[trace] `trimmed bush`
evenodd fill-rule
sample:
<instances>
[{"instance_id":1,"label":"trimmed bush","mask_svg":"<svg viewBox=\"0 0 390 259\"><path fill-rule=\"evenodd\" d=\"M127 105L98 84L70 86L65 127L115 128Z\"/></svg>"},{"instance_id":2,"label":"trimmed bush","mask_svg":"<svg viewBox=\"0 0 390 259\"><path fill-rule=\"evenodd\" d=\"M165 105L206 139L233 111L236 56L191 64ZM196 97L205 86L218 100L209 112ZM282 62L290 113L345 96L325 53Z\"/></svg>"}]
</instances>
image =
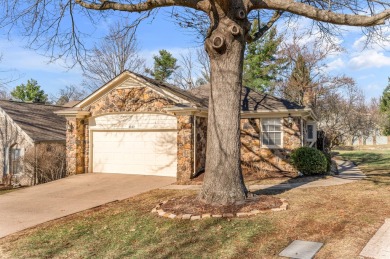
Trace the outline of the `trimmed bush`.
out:
<instances>
[{"instance_id":1,"label":"trimmed bush","mask_svg":"<svg viewBox=\"0 0 390 259\"><path fill-rule=\"evenodd\" d=\"M312 175L323 174L327 172L328 165L328 161L325 155L320 151L314 148L306 147L300 147L292 152L291 157L292 164L295 166L298 171L305 175Z\"/></svg>"}]
</instances>

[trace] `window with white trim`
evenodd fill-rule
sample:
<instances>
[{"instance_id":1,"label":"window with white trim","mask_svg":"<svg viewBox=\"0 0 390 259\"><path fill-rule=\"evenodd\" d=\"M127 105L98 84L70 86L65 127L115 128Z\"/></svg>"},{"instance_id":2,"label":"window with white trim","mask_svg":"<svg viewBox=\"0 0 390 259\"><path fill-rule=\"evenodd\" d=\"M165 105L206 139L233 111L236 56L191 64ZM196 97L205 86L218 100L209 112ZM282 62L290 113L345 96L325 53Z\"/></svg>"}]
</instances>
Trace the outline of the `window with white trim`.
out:
<instances>
[{"instance_id":1,"label":"window with white trim","mask_svg":"<svg viewBox=\"0 0 390 259\"><path fill-rule=\"evenodd\" d=\"M11 174L19 174L20 172L20 166L21 150L18 148L12 148L10 154Z\"/></svg>"},{"instance_id":2,"label":"window with white trim","mask_svg":"<svg viewBox=\"0 0 390 259\"><path fill-rule=\"evenodd\" d=\"M261 122L261 140L262 146L269 147L282 147L283 145L282 140L283 136L282 127L282 120L279 118L269 118L267 119L262 119Z\"/></svg>"},{"instance_id":3,"label":"window with white trim","mask_svg":"<svg viewBox=\"0 0 390 259\"><path fill-rule=\"evenodd\" d=\"M307 136L307 141L313 141L317 138L316 133L316 126L315 122L308 122L307 125L306 129L308 130L306 130Z\"/></svg>"}]
</instances>

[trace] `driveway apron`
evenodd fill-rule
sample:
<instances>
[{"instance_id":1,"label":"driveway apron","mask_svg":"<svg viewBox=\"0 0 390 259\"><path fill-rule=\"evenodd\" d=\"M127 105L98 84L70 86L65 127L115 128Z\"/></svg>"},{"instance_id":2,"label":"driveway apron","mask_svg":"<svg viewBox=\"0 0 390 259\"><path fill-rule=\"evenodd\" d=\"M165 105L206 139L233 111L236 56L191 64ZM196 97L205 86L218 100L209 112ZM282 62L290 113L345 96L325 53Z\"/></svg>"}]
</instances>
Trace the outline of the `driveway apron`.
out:
<instances>
[{"instance_id":1,"label":"driveway apron","mask_svg":"<svg viewBox=\"0 0 390 259\"><path fill-rule=\"evenodd\" d=\"M37 225L52 220L111 202L125 199L150 190L163 187L173 183L177 180L172 177L165 177L138 175L102 174L89 174L77 175L48 183L27 188L0 195L0 238Z\"/></svg>"}]
</instances>

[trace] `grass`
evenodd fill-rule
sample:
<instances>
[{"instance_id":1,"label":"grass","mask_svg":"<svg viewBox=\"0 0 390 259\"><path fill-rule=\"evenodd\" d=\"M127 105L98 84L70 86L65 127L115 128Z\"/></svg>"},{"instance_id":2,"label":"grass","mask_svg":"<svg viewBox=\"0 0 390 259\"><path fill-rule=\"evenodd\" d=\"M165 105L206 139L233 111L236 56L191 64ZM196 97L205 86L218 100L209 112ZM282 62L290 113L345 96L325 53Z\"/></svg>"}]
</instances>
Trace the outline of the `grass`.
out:
<instances>
[{"instance_id":1,"label":"grass","mask_svg":"<svg viewBox=\"0 0 390 259\"><path fill-rule=\"evenodd\" d=\"M390 214L390 182L384 181L379 184L373 180L388 177L389 172L385 170L386 159L390 157L388 152L371 152L379 157L356 152L342 152L342 156L354 159L370 175L371 180L364 180L340 186L290 190L282 193L274 193L275 196L286 198L291 206L287 211L265 213L251 218L225 219L210 219L199 221L172 220L158 217L149 212L159 201L192 193L188 191L158 190L139 195L127 200L107 205L44 224L0 240L0 256L12 258L180 258L275 258L288 244L297 239L325 243L315 258L356 258L367 242Z\"/></svg>"}]
</instances>

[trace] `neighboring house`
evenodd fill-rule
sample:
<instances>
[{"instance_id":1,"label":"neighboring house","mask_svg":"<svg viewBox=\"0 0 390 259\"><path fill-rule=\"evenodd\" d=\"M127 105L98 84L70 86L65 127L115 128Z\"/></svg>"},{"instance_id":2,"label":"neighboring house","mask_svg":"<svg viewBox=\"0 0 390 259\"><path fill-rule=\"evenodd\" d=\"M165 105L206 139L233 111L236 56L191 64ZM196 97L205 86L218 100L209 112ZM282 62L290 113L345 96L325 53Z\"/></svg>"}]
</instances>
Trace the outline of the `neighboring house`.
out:
<instances>
[{"instance_id":1,"label":"neighboring house","mask_svg":"<svg viewBox=\"0 0 390 259\"><path fill-rule=\"evenodd\" d=\"M354 146L379 146L389 145L390 143L390 136L385 136L380 133L380 130L378 130L368 135L370 136L362 137L357 137L351 138L351 140L346 143L347 145Z\"/></svg>"},{"instance_id":2,"label":"neighboring house","mask_svg":"<svg viewBox=\"0 0 390 259\"><path fill-rule=\"evenodd\" d=\"M206 157L206 148L208 105L208 87L204 86L190 91L185 91L169 84L165 84L135 73L125 71L73 107L56 113L67 117L67 169L69 174L92 173L113 173L176 176L179 182L188 180L204 169ZM243 88L242 99L242 163L249 170L260 170L260 173L269 174L295 171L288 161L291 150L316 141L316 125L312 110L287 101L253 91L248 88Z\"/></svg>"},{"instance_id":3,"label":"neighboring house","mask_svg":"<svg viewBox=\"0 0 390 259\"><path fill-rule=\"evenodd\" d=\"M65 119L53 113L53 112L64 108L63 107L32 103L19 102L15 101L0 100L0 140L2 148L0 152L0 158L1 162L0 169L0 173L2 181L6 181L11 175L13 178L13 183L20 183L24 185L29 185L34 184L34 180L31 175L27 175L23 161L23 157L26 152L44 145L51 144L65 145L66 133L65 127L66 123Z\"/></svg>"}]
</instances>

